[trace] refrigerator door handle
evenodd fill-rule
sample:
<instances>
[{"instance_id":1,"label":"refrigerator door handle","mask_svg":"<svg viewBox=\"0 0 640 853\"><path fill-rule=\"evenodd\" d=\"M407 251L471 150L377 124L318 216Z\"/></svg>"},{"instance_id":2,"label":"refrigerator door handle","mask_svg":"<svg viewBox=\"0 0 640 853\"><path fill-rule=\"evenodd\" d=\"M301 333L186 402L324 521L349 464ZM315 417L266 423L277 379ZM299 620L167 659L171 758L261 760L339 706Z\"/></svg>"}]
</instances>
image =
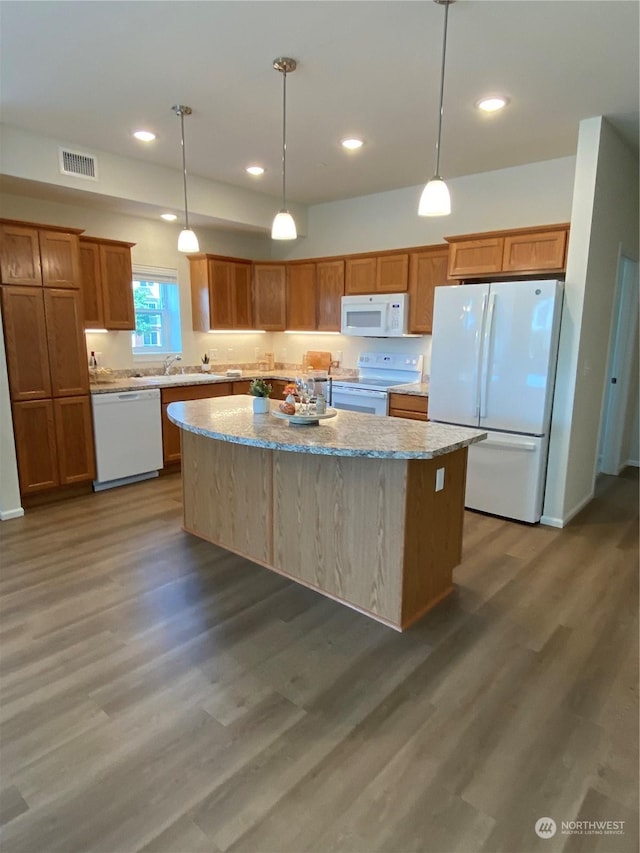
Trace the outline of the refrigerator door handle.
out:
<instances>
[{"instance_id":1,"label":"refrigerator door handle","mask_svg":"<svg viewBox=\"0 0 640 853\"><path fill-rule=\"evenodd\" d=\"M488 391L491 376L490 371L489 359L493 328L493 322L496 299L496 294L490 294L487 320L484 330L482 346L482 370L481 385L482 389L480 401L480 418L486 417Z\"/></svg>"},{"instance_id":2,"label":"refrigerator door handle","mask_svg":"<svg viewBox=\"0 0 640 853\"><path fill-rule=\"evenodd\" d=\"M474 417L479 419L480 415L481 385L481 357L483 340L486 333L486 314L488 294L484 294L482 298L481 315L481 321L480 332L476 337L475 359L476 369L476 382L474 406Z\"/></svg>"},{"instance_id":3,"label":"refrigerator door handle","mask_svg":"<svg viewBox=\"0 0 640 853\"><path fill-rule=\"evenodd\" d=\"M480 448L487 447L491 447L509 450L514 450L530 452L536 451L537 446L534 442L522 441L514 441L510 442L491 439L490 438L479 442L477 446Z\"/></svg>"}]
</instances>

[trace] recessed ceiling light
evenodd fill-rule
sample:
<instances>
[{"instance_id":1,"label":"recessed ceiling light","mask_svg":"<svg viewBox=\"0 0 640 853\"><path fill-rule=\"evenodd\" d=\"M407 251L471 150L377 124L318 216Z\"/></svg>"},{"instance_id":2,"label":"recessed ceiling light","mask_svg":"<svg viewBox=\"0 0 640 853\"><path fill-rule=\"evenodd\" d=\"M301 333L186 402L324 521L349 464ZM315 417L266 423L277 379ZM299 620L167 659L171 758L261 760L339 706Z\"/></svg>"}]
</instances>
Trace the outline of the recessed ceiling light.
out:
<instances>
[{"instance_id":1,"label":"recessed ceiling light","mask_svg":"<svg viewBox=\"0 0 640 853\"><path fill-rule=\"evenodd\" d=\"M341 141L341 146L348 150L357 150L363 146L363 140L356 138L346 138Z\"/></svg>"},{"instance_id":2,"label":"recessed ceiling light","mask_svg":"<svg viewBox=\"0 0 640 853\"><path fill-rule=\"evenodd\" d=\"M476 105L481 110L487 112L495 112L505 107L508 102L507 98L500 96L493 96L479 100Z\"/></svg>"},{"instance_id":3,"label":"recessed ceiling light","mask_svg":"<svg viewBox=\"0 0 640 853\"><path fill-rule=\"evenodd\" d=\"M156 140L156 135L149 131L141 130L133 132L133 136L140 141L145 142L150 142Z\"/></svg>"},{"instance_id":4,"label":"recessed ceiling light","mask_svg":"<svg viewBox=\"0 0 640 853\"><path fill-rule=\"evenodd\" d=\"M177 220L177 215L172 213L163 213L165 214L161 214L161 218L166 221L170 221L171 222Z\"/></svg>"},{"instance_id":5,"label":"recessed ceiling light","mask_svg":"<svg viewBox=\"0 0 640 853\"><path fill-rule=\"evenodd\" d=\"M246 171L250 174L254 176L259 176L263 174L265 170L260 166L254 165L246 168Z\"/></svg>"}]
</instances>

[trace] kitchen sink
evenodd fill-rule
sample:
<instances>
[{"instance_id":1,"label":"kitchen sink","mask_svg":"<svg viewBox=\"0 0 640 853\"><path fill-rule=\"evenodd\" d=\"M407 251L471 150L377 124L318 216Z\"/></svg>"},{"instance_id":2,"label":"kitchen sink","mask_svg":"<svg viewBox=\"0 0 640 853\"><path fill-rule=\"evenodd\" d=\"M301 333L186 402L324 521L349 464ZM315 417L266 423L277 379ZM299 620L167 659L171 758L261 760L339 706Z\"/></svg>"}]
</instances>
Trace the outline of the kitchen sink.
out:
<instances>
[{"instance_id":1,"label":"kitchen sink","mask_svg":"<svg viewBox=\"0 0 640 853\"><path fill-rule=\"evenodd\" d=\"M193 374L150 375L141 377L131 377L131 381L142 384L165 385L178 385L195 382L205 382L213 380L226 379L228 378L224 375L209 373L197 373Z\"/></svg>"}]
</instances>

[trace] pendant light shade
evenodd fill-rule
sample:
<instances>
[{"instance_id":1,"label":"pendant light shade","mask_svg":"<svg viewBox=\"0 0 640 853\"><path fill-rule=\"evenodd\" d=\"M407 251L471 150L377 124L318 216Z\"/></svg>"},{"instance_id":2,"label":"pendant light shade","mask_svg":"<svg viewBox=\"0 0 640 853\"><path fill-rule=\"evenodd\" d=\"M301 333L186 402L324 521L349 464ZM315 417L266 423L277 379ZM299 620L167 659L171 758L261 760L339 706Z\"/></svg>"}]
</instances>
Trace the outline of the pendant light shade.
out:
<instances>
[{"instance_id":1,"label":"pendant light shade","mask_svg":"<svg viewBox=\"0 0 640 853\"><path fill-rule=\"evenodd\" d=\"M439 172L443 106L447 29L449 5L456 0L434 0L437 4L445 6L444 30L442 55L440 91L437 139L436 144L436 155L435 174L425 187L420 198L418 212L419 216L442 216L451 214L451 203L449 191Z\"/></svg>"},{"instance_id":2,"label":"pendant light shade","mask_svg":"<svg viewBox=\"0 0 640 853\"><path fill-rule=\"evenodd\" d=\"M186 158L184 136L184 115L192 115L192 110L189 106L181 105L173 105L172 110L180 117L181 127L181 141L183 172L184 202L185 210L185 226L180 234L178 242L178 251L185 253L190 253L199 252L199 244L196 236L189 226L187 195L187 177Z\"/></svg>"},{"instance_id":3,"label":"pendant light shade","mask_svg":"<svg viewBox=\"0 0 640 853\"><path fill-rule=\"evenodd\" d=\"M297 68L296 60L285 57L278 57L273 62L273 68L283 74L283 119L282 142L282 207L274 219L272 226L271 238L277 240L288 240L297 238L297 231L294 219L288 211L286 204L286 80L287 74L292 72Z\"/></svg>"}]
</instances>

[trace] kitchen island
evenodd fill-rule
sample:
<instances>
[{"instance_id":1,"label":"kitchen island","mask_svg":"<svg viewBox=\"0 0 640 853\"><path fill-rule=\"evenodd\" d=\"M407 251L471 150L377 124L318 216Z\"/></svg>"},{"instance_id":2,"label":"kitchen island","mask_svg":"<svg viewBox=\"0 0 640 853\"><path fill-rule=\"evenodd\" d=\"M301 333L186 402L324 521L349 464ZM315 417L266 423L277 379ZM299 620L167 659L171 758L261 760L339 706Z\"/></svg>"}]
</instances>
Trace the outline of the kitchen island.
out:
<instances>
[{"instance_id":1,"label":"kitchen island","mask_svg":"<svg viewBox=\"0 0 640 853\"><path fill-rule=\"evenodd\" d=\"M268 414L253 415L251 396L235 396L173 403L168 408L168 418L181 429L184 518L184 530L293 579L400 631L406 628L452 591L452 570L461 560L467 446L486 437L480 430L401 420L340 411L336 417L313 426L293 426Z\"/></svg>"}]
</instances>

